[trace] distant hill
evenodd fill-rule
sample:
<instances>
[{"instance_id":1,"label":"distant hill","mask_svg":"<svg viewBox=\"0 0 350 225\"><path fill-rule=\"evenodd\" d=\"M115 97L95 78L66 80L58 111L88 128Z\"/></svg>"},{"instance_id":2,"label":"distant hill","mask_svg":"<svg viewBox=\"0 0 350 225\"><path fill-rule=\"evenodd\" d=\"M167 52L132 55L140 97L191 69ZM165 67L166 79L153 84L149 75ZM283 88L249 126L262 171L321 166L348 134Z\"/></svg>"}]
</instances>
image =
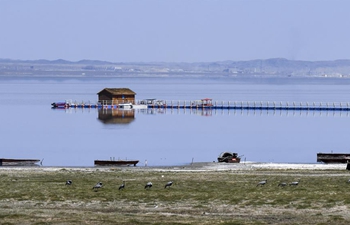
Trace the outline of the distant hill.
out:
<instances>
[{"instance_id":1,"label":"distant hill","mask_svg":"<svg viewBox=\"0 0 350 225\"><path fill-rule=\"evenodd\" d=\"M0 59L0 76L13 76L17 75L26 76L113 76L128 76L132 75L141 76L180 76L178 75L187 76L259 76L263 77L278 76L294 76L337 77L350 77L350 60L320 61L311 61L289 60L282 58L267 59L243 61L233 61L203 62L190 63L176 62L172 63L166 62L137 62L131 63L99 61L100 60L82 60L74 62L61 59L55 60L47 60L43 59L37 60L22 60Z\"/></svg>"}]
</instances>

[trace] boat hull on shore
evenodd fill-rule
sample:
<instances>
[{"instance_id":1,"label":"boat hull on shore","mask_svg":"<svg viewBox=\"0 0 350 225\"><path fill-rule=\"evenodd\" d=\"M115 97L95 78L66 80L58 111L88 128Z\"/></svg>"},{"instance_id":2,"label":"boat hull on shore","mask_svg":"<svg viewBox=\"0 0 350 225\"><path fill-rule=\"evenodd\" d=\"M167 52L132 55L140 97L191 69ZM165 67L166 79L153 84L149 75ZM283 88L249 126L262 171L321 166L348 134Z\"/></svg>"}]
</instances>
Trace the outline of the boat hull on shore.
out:
<instances>
[{"instance_id":1,"label":"boat hull on shore","mask_svg":"<svg viewBox=\"0 0 350 225\"><path fill-rule=\"evenodd\" d=\"M36 164L40 162L40 160L36 159L14 159L0 158L0 166L33 166L38 165Z\"/></svg>"},{"instance_id":2,"label":"boat hull on shore","mask_svg":"<svg viewBox=\"0 0 350 225\"><path fill-rule=\"evenodd\" d=\"M330 163L347 163L350 158L350 153L317 153L317 162Z\"/></svg>"},{"instance_id":3,"label":"boat hull on shore","mask_svg":"<svg viewBox=\"0 0 350 225\"><path fill-rule=\"evenodd\" d=\"M136 166L136 164L140 161L138 160L95 160L94 163L95 166L129 166L131 165Z\"/></svg>"}]
</instances>

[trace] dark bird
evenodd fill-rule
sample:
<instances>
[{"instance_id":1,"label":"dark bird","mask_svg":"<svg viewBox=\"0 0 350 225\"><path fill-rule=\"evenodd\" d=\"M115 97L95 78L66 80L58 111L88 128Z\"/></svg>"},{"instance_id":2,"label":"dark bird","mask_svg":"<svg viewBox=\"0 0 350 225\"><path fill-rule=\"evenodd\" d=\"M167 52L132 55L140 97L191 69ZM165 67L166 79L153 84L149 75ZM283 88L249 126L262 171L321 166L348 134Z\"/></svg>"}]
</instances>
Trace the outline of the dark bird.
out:
<instances>
[{"instance_id":1,"label":"dark bird","mask_svg":"<svg viewBox=\"0 0 350 225\"><path fill-rule=\"evenodd\" d=\"M152 182L148 182L145 186L145 189L149 188L148 189L152 187L153 183L152 185Z\"/></svg>"},{"instance_id":2,"label":"dark bird","mask_svg":"<svg viewBox=\"0 0 350 225\"><path fill-rule=\"evenodd\" d=\"M169 181L169 182L165 184L165 188L172 186L173 182L171 181Z\"/></svg>"},{"instance_id":3,"label":"dark bird","mask_svg":"<svg viewBox=\"0 0 350 225\"><path fill-rule=\"evenodd\" d=\"M125 181L122 181L124 182L120 185L118 190L121 190L125 188Z\"/></svg>"},{"instance_id":4,"label":"dark bird","mask_svg":"<svg viewBox=\"0 0 350 225\"><path fill-rule=\"evenodd\" d=\"M102 187L102 182L98 182L92 189L96 189L96 190Z\"/></svg>"},{"instance_id":5,"label":"dark bird","mask_svg":"<svg viewBox=\"0 0 350 225\"><path fill-rule=\"evenodd\" d=\"M257 185L258 186L262 186L266 184L267 182L267 180L262 180L264 181L260 181Z\"/></svg>"},{"instance_id":6,"label":"dark bird","mask_svg":"<svg viewBox=\"0 0 350 225\"><path fill-rule=\"evenodd\" d=\"M72 185L72 180L67 180L66 183L66 185Z\"/></svg>"},{"instance_id":7,"label":"dark bird","mask_svg":"<svg viewBox=\"0 0 350 225\"><path fill-rule=\"evenodd\" d=\"M287 186L287 183L283 182L281 183L279 183L278 186L282 187Z\"/></svg>"}]
</instances>

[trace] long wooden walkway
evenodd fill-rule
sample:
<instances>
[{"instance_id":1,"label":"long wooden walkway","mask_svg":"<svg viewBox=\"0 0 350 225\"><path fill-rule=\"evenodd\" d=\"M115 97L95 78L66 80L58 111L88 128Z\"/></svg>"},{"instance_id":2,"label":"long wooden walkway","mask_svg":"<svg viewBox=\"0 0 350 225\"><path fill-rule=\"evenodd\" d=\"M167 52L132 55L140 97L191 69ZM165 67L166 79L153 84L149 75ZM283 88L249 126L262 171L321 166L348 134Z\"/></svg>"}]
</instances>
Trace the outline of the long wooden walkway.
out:
<instances>
[{"instance_id":1,"label":"long wooden walkway","mask_svg":"<svg viewBox=\"0 0 350 225\"><path fill-rule=\"evenodd\" d=\"M171 101L171 104L157 105L148 105L148 108L169 108L174 109L178 108L187 109L224 109L231 110L229 109L236 110L287 110L304 111L302 110L311 111L350 111L350 103L311 103L311 104L307 102L303 103L287 102L278 102L280 103L272 102L226 102L215 103L211 105L195 105L178 102L174 104Z\"/></svg>"},{"instance_id":2,"label":"long wooden walkway","mask_svg":"<svg viewBox=\"0 0 350 225\"><path fill-rule=\"evenodd\" d=\"M305 102L264 102L242 102L244 101L236 102L238 101L232 102L231 101L225 102L224 101L218 102L214 102L209 105L201 105L195 104L191 101L164 101L164 104L158 104L138 105L133 105L135 109L139 109L141 105L143 109L144 108L156 108L179 109L199 109L208 110L212 109L241 110L279 110L312 111L350 111L350 103L336 102L328 103L320 102L316 103L316 102L311 103ZM69 104L57 107L55 108L86 108L109 109L121 109L116 105L105 105L99 104L82 103L78 104Z\"/></svg>"}]
</instances>

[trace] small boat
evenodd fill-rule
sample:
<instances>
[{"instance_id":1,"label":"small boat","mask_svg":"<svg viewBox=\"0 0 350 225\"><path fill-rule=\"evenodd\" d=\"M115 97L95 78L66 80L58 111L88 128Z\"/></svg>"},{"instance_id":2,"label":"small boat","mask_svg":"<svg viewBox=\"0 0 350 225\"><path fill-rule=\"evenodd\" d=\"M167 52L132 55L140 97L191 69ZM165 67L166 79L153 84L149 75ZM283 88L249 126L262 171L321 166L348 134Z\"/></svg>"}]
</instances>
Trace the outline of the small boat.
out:
<instances>
[{"instance_id":1,"label":"small boat","mask_svg":"<svg viewBox=\"0 0 350 225\"><path fill-rule=\"evenodd\" d=\"M65 101L66 102L54 102L51 104L52 108L69 108L70 106L69 102Z\"/></svg>"},{"instance_id":2,"label":"small boat","mask_svg":"<svg viewBox=\"0 0 350 225\"><path fill-rule=\"evenodd\" d=\"M95 160L94 162L95 166L128 166L132 165L136 166L136 164L140 161L138 160Z\"/></svg>"},{"instance_id":3,"label":"small boat","mask_svg":"<svg viewBox=\"0 0 350 225\"><path fill-rule=\"evenodd\" d=\"M350 153L317 153L317 162L330 163L347 163L348 160L350 160Z\"/></svg>"},{"instance_id":4,"label":"small boat","mask_svg":"<svg viewBox=\"0 0 350 225\"><path fill-rule=\"evenodd\" d=\"M240 163L241 157L239 157L237 153L227 152L222 152L218 157L218 162L235 163Z\"/></svg>"},{"instance_id":5,"label":"small boat","mask_svg":"<svg viewBox=\"0 0 350 225\"><path fill-rule=\"evenodd\" d=\"M14 159L0 158L0 166L33 166L40 162L40 160L38 159Z\"/></svg>"},{"instance_id":6,"label":"small boat","mask_svg":"<svg viewBox=\"0 0 350 225\"><path fill-rule=\"evenodd\" d=\"M132 109L133 107L132 103L120 103L122 104L118 104L118 108L123 109Z\"/></svg>"}]
</instances>

